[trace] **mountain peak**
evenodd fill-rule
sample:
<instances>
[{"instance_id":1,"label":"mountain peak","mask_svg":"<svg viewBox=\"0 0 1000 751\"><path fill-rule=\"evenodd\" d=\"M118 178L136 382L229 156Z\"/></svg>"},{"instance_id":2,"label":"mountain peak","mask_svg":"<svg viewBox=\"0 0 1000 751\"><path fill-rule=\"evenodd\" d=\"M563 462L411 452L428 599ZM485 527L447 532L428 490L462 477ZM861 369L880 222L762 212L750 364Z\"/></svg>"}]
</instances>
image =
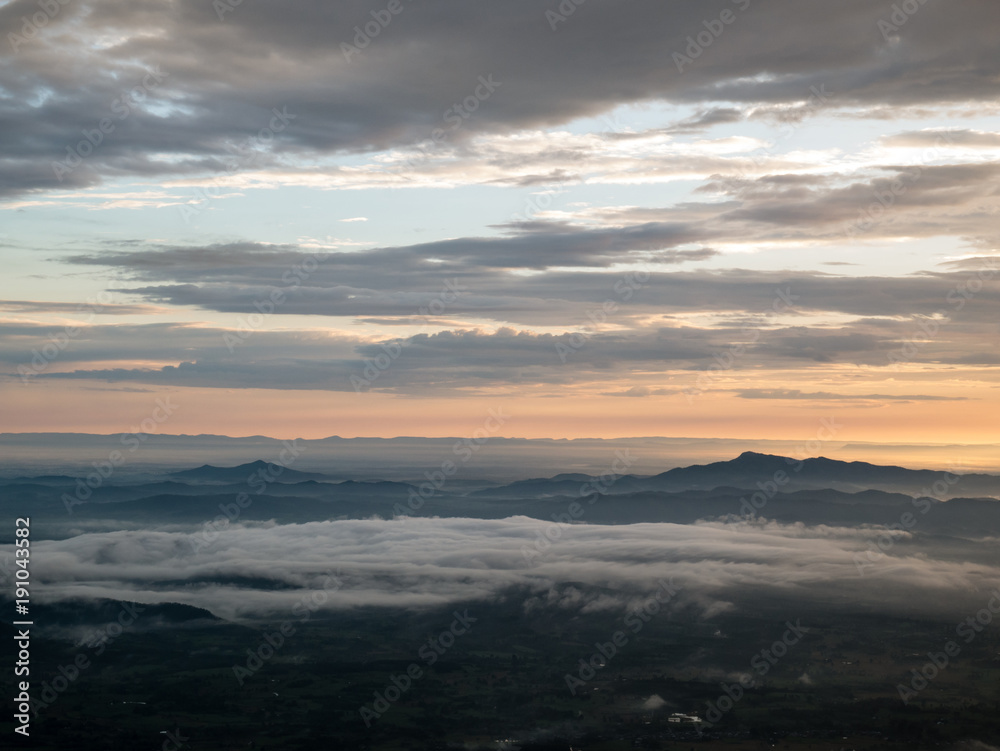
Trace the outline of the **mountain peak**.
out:
<instances>
[{"instance_id":1,"label":"mountain peak","mask_svg":"<svg viewBox=\"0 0 1000 751\"><path fill-rule=\"evenodd\" d=\"M206 464L199 467L172 473L168 476L180 480L189 480L212 483L250 482L255 474L263 472L281 477L277 481L285 483L310 480L327 481L336 479L319 473L304 472L261 459L234 466L226 467L215 466Z\"/></svg>"},{"instance_id":2,"label":"mountain peak","mask_svg":"<svg viewBox=\"0 0 1000 751\"><path fill-rule=\"evenodd\" d=\"M720 462L720 464L772 464L776 462L788 462L789 460L781 456L751 451L745 451L735 458L726 462Z\"/></svg>"}]
</instances>

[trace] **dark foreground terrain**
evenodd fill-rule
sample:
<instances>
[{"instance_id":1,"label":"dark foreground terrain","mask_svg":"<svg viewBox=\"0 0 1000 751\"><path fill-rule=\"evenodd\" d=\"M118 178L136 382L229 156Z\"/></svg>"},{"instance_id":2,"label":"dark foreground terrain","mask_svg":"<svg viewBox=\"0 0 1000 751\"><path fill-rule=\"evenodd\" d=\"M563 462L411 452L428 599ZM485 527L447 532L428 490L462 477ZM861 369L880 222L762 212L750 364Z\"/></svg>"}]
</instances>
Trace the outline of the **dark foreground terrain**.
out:
<instances>
[{"instance_id":1,"label":"dark foreground terrain","mask_svg":"<svg viewBox=\"0 0 1000 751\"><path fill-rule=\"evenodd\" d=\"M58 639L35 642L36 697L52 704L40 706L25 747L41 749L352 749L435 749L458 748L587 749L893 749L952 748L965 739L1000 740L1000 637L994 628L984 629L966 644L952 624L880 617L848 617L786 603L752 613L701 619L684 610L651 613L654 597L630 613L585 614L554 606L523 612L533 593L509 591L501 601L419 613L365 610L334 617L312 614L307 607L291 617L251 627L224 623L186 606L145 607L122 632L113 626L128 604L108 602L98 607L42 611L38 617L87 634L78 646ZM953 640L961 652L905 704L898 692ZM696 730L667 720L674 711L717 720ZM87 659L73 681L59 678L71 675L82 654ZM9 715L0 726L4 738L13 737ZM14 690L9 678L2 685L6 696Z\"/></svg>"}]
</instances>

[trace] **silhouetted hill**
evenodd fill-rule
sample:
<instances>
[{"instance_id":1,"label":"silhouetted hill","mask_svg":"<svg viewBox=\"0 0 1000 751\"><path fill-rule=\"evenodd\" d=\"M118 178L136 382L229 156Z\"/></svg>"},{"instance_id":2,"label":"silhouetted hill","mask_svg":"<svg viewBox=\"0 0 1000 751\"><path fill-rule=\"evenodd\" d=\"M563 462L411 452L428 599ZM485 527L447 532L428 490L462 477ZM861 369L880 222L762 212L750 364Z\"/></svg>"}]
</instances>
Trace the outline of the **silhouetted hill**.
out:
<instances>
[{"instance_id":1,"label":"silhouetted hill","mask_svg":"<svg viewBox=\"0 0 1000 751\"><path fill-rule=\"evenodd\" d=\"M273 477L273 482L294 483L308 480L336 482L337 478L319 473L304 472L261 460L232 467L219 467L206 464L200 467L170 473L169 477L180 482L197 483L236 483L241 482L252 483L254 477Z\"/></svg>"},{"instance_id":2,"label":"silhouetted hill","mask_svg":"<svg viewBox=\"0 0 1000 751\"><path fill-rule=\"evenodd\" d=\"M752 491L775 486L782 492L812 489L830 489L848 492L875 490L946 498L971 495L1000 497L1000 476L981 474L953 474L932 470L916 470L893 466L883 466L862 462L845 462L822 457L799 460L793 458L745 451L733 460L676 468L650 477L622 476L609 483L594 477L581 476L574 479L532 479L480 491L475 495L487 497L529 498L559 495L576 496L597 492L616 494L650 491L673 492L733 487Z\"/></svg>"}]
</instances>

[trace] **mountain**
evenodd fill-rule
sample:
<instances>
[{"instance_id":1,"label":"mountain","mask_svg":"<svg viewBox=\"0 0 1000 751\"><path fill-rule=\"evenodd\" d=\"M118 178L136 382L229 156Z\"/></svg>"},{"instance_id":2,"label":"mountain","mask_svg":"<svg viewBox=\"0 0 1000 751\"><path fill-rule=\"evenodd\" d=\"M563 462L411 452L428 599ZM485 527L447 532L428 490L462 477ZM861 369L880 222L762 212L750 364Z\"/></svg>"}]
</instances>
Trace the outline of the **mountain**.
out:
<instances>
[{"instance_id":1,"label":"mountain","mask_svg":"<svg viewBox=\"0 0 1000 751\"><path fill-rule=\"evenodd\" d=\"M803 460L748 451L730 461L673 469L648 479L652 489L669 490L708 488L722 484L751 489L762 489L772 483L778 484L782 490L827 488L852 492L869 489L943 498L968 495L1000 496L1000 476L981 474L953 474L946 471L914 470L896 466L884 466L855 461L847 462L820 457Z\"/></svg>"},{"instance_id":2,"label":"mountain","mask_svg":"<svg viewBox=\"0 0 1000 751\"><path fill-rule=\"evenodd\" d=\"M258 477L265 482L294 483L310 480L328 482L337 482L339 478L320 473L304 472L261 460L232 467L219 467L207 464L196 468L169 473L168 477L179 482L205 484L254 483Z\"/></svg>"},{"instance_id":3,"label":"mountain","mask_svg":"<svg viewBox=\"0 0 1000 751\"><path fill-rule=\"evenodd\" d=\"M790 492L798 490L831 489L851 493L867 490L878 490L915 496L930 496L941 499L962 496L1000 497L1000 476L984 474L953 474L946 471L917 470L859 462L847 462L820 457L803 460L748 451L731 460L677 468L649 477L627 475L616 478L613 482L596 477L569 479L532 479L480 491L475 495L496 498L523 498L562 495L577 496L595 493L618 494L642 492L675 492L733 487L750 491Z\"/></svg>"},{"instance_id":4,"label":"mountain","mask_svg":"<svg viewBox=\"0 0 1000 751\"><path fill-rule=\"evenodd\" d=\"M399 514L426 517L496 519L518 516L599 524L671 523L688 524L701 520L764 518L784 522L846 526L899 524L907 513L919 519L919 532L977 537L1000 534L1000 477L980 474L955 475L944 472L814 458L801 461L783 456L746 452L729 461L673 469L653 476L628 475L616 478L571 473L468 492L459 484L447 485L421 499L416 485L391 481L333 481L332 476L287 468L275 476L276 467L261 460L233 467L204 466L156 476L154 481L102 485L81 496L76 478L48 476L49 484L9 480L0 495L0 512L33 515L33 535L38 539L72 536L83 522L91 531L120 529L123 524L182 524L200 527L224 515L242 522L274 520L283 524L337 519L390 518ZM566 514L573 505L584 511L570 518ZM235 513L241 493L248 497Z\"/></svg>"}]
</instances>

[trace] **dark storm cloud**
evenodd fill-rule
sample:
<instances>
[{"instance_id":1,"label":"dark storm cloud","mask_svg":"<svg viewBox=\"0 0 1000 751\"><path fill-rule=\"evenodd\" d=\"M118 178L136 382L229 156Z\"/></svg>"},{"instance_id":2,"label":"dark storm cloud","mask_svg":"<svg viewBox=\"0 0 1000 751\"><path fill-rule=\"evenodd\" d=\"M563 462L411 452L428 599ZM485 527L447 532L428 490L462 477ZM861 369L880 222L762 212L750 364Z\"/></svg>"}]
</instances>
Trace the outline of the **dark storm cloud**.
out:
<instances>
[{"instance_id":1,"label":"dark storm cloud","mask_svg":"<svg viewBox=\"0 0 1000 751\"><path fill-rule=\"evenodd\" d=\"M298 0L277 4L241 4L220 19L212 4L191 0L162 3L86 0L63 5L50 23L22 42L24 18L39 10L35 2L17 0L0 8L0 28L11 51L1 64L5 95L0 106L0 191L9 194L93 183L112 176L219 172L231 154L226 149L266 128L274 108L286 108L297 119L260 152L261 163L410 144L427 139L450 107L475 91L479 76L493 75L500 86L453 137L456 143L472 133L560 124L625 103L662 100L709 105L702 123L726 121L725 103L772 104L803 101L813 87L828 86L840 104L934 106L949 102L994 102L1000 59L995 46L1000 20L992 3L975 0L923 5L892 34L879 29L879 22L891 18L892 6L855 0L832 4L820 1L629 3L591 0L553 29L545 14L559 5L521 0L489 4L442 0L408 3L358 55L346 56L340 44L350 43L378 7L356 0L327 4ZM113 111L113 103L141 84L151 70L164 75L82 164L60 181L50 165ZM676 60L725 8L736 17L688 66Z\"/></svg>"}]
</instances>

